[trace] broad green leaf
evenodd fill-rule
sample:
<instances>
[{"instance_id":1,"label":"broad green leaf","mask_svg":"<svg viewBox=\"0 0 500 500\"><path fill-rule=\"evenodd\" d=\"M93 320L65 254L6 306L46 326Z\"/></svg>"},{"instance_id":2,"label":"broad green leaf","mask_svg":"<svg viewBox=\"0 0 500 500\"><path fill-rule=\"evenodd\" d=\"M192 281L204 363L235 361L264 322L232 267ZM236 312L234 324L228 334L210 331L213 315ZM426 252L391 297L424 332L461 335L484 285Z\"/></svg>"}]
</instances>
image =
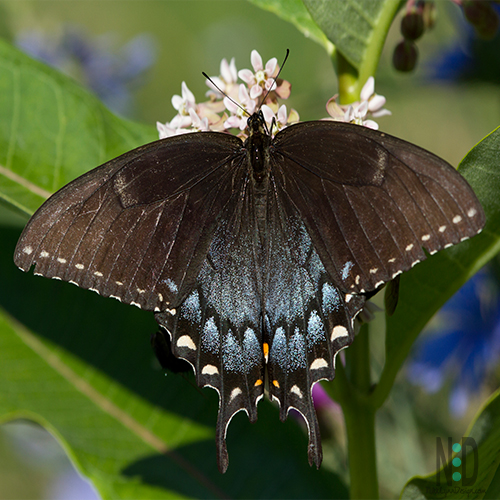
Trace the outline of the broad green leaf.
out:
<instances>
[{"instance_id":1,"label":"broad green leaf","mask_svg":"<svg viewBox=\"0 0 500 500\"><path fill-rule=\"evenodd\" d=\"M284 424L279 422L277 408L263 401L259 408L259 421L251 427L243 412L234 418L228 430L229 468L225 476L217 472L214 433L218 404L216 391L197 388L192 374L167 376L158 368L149 345L149 337L157 328L153 315L64 283L45 279L17 270L11 258L21 230L0 226L0 354L0 422L23 418L39 422L57 437L78 469L91 480L104 498L266 498L345 497L348 491L337 476L324 467L318 472L307 465L307 434L292 417ZM0 42L0 191L4 205L30 215L48 194L85 171L129 149L156 138L154 128L132 123L110 113L98 100L67 78Z\"/></svg>"},{"instance_id":2,"label":"broad green leaf","mask_svg":"<svg viewBox=\"0 0 500 500\"><path fill-rule=\"evenodd\" d=\"M479 412L471 426L466 432L464 436L470 438L458 453L454 453L447 464L434 474L424 477L415 477L408 482L402 492L401 498L406 500L415 499L440 499L444 498L465 499L491 499L500 498L500 455L498 451L500 447L500 391L497 391ZM447 444L443 438L443 449L446 459ZM453 442L463 443L461 437L456 437ZM453 473L460 473L460 478L453 479ZM453 464L453 458L459 458L460 463Z\"/></svg>"},{"instance_id":3,"label":"broad green leaf","mask_svg":"<svg viewBox=\"0 0 500 500\"><path fill-rule=\"evenodd\" d=\"M29 215L44 201L47 196L86 171L126 151L157 138L154 128L132 123L113 114L96 98L68 78L29 57L0 39L0 200L8 207Z\"/></svg>"},{"instance_id":4,"label":"broad green leaf","mask_svg":"<svg viewBox=\"0 0 500 500\"><path fill-rule=\"evenodd\" d=\"M400 0L346 0L342 1L320 0L304 0L304 3L313 19L322 30L330 41L334 44L336 49L358 72L360 83L362 86L369 76L374 76L386 36L390 26L401 4Z\"/></svg>"},{"instance_id":5,"label":"broad green leaf","mask_svg":"<svg viewBox=\"0 0 500 500\"><path fill-rule=\"evenodd\" d=\"M263 9L271 12L275 14L279 17L293 24L303 33L306 38L310 38L324 47L328 54L332 55L334 50L333 45L311 17L302 0L249 0L250 2Z\"/></svg>"},{"instance_id":6,"label":"broad green leaf","mask_svg":"<svg viewBox=\"0 0 500 500\"><path fill-rule=\"evenodd\" d=\"M421 263L401 277L399 304L394 315L387 319L386 352L386 363L377 388L373 394L378 403L382 403L390 388L400 367L406 358L417 336L424 326L448 299L478 270L500 251L500 198L498 194L500 190L500 128L498 128L473 148L460 164L459 171L468 181L477 195L486 213L486 225L482 233L465 242L440 252Z\"/></svg>"}]
</instances>

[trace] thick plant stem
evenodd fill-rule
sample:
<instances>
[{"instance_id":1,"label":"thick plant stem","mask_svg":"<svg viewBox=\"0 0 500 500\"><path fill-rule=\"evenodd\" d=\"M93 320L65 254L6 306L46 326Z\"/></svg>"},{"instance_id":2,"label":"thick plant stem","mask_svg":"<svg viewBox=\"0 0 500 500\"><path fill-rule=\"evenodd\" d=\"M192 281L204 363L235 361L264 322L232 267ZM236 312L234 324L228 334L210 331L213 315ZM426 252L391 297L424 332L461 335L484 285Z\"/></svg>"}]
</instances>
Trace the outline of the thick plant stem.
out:
<instances>
[{"instance_id":1,"label":"thick plant stem","mask_svg":"<svg viewBox=\"0 0 500 500\"><path fill-rule=\"evenodd\" d=\"M350 476L350 498L354 500L363 499L377 499L379 494L378 491L378 482L376 460L375 435L375 411L369 406L355 403L344 407L344 413L347 433Z\"/></svg>"},{"instance_id":2,"label":"thick plant stem","mask_svg":"<svg viewBox=\"0 0 500 500\"><path fill-rule=\"evenodd\" d=\"M347 433L350 476L350 499L378 499L378 485L375 440L375 414L376 410L370 398L371 386L369 356L369 343L368 326L364 325L352 345L346 352L346 369L341 365L337 366L336 384L332 384L333 396L341 404L344 414Z\"/></svg>"},{"instance_id":3,"label":"thick plant stem","mask_svg":"<svg viewBox=\"0 0 500 500\"><path fill-rule=\"evenodd\" d=\"M361 89L357 71L340 53L336 53L337 72L339 84L339 96L341 104L349 104L359 99L359 94Z\"/></svg>"}]
</instances>

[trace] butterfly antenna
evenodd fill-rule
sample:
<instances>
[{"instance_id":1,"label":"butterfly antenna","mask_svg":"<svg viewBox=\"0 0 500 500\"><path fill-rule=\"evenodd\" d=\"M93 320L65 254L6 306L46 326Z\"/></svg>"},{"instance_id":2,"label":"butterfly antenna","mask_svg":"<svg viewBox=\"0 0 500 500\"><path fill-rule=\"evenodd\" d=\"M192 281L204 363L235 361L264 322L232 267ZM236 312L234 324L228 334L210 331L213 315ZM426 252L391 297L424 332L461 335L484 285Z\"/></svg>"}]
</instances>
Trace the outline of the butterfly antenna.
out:
<instances>
[{"instance_id":1,"label":"butterfly antenna","mask_svg":"<svg viewBox=\"0 0 500 500\"><path fill-rule=\"evenodd\" d=\"M277 80L286 62L289 55L289 49L286 49L286 54L277 74L273 79L273 83L270 87L261 103L260 107L264 104L268 96L277 86Z\"/></svg>"},{"instance_id":2,"label":"butterfly antenna","mask_svg":"<svg viewBox=\"0 0 500 500\"><path fill-rule=\"evenodd\" d=\"M249 112L237 102L223 91L219 87L204 71L202 74L220 93L226 97L238 107L247 115L250 116ZM263 99L259 108L260 108L267 98L271 91L273 91L277 84L276 82L288 58L290 50L286 48L286 54L284 59L281 65L277 75L273 79L273 83Z\"/></svg>"},{"instance_id":3,"label":"butterfly antenna","mask_svg":"<svg viewBox=\"0 0 500 500\"><path fill-rule=\"evenodd\" d=\"M232 102L237 106L246 114L250 117L250 113L243 107L237 102L218 87L212 79L204 72L202 72L202 74L218 91Z\"/></svg>"}]
</instances>

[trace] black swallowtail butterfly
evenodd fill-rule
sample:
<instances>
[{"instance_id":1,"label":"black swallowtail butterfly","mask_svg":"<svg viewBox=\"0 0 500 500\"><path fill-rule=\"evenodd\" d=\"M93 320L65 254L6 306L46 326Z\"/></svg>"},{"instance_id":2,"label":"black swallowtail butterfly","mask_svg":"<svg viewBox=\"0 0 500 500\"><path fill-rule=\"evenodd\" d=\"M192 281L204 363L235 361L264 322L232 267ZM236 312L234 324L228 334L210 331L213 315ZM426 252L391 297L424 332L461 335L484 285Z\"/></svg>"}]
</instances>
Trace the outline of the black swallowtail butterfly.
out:
<instances>
[{"instance_id":1,"label":"black swallowtail butterfly","mask_svg":"<svg viewBox=\"0 0 500 500\"><path fill-rule=\"evenodd\" d=\"M26 272L35 263L35 274L67 281L155 313L157 322L170 333L174 355L192 364L198 384L216 389L221 399L216 431L219 469L225 471L229 461L224 437L231 417L244 409L253 423L257 417L257 403L263 396L267 376L269 396L279 402L282 421L293 407L303 415L309 430L308 462L320 465L322 458L319 430L311 393L314 382L334 379L336 354L353 342L353 320L363 307L366 295L426 258L425 250L431 254L479 233L485 222L484 212L469 185L449 164L425 150L397 138L361 126L329 121L313 121L291 125L271 139L260 110L248 119L248 140L217 132L190 133L147 144L110 161L68 184L44 203L25 228L15 251L15 263Z\"/></svg>"}]
</instances>

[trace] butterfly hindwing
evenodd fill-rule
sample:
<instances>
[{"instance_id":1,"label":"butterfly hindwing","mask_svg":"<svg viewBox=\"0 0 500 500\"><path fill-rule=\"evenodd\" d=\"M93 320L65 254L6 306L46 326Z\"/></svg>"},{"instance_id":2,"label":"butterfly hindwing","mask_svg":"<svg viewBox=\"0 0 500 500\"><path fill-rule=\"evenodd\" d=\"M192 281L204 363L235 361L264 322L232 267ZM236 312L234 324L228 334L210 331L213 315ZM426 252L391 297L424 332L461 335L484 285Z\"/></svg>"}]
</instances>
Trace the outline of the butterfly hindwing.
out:
<instances>
[{"instance_id":1,"label":"butterfly hindwing","mask_svg":"<svg viewBox=\"0 0 500 500\"><path fill-rule=\"evenodd\" d=\"M259 235L256 226L254 198L249 190L253 189L247 178L248 171L243 168L234 187L234 194L226 208L213 235L212 243L201 268L194 288L183 303L175 310L156 315L157 320L171 335L174 354L190 362L195 371L197 382L200 386L210 386L218 391L220 402L216 433L218 463L220 470L225 471L229 462L225 441L228 424L235 413L243 409L253 423L257 418L257 403L264 393L264 356L262 348L262 267Z\"/></svg>"},{"instance_id":2,"label":"butterfly hindwing","mask_svg":"<svg viewBox=\"0 0 500 500\"><path fill-rule=\"evenodd\" d=\"M335 286L325 269L313 245L310 237L299 215L285 191L275 182L268 198L268 240L265 253L267 273L265 293L265 323L264 338L269 344L268 370L270 396L280 402L280 416L283 421L291 408L298 410L306 421L309 434L309 462L319 466L322 459L321 445L318 424L312 396L313 384L323 379L332 380L335 374L335 359L338 352L349 345L354 339L353 321L365 301L362 296L349 298Z\"/></svg>"}]
</instances>

